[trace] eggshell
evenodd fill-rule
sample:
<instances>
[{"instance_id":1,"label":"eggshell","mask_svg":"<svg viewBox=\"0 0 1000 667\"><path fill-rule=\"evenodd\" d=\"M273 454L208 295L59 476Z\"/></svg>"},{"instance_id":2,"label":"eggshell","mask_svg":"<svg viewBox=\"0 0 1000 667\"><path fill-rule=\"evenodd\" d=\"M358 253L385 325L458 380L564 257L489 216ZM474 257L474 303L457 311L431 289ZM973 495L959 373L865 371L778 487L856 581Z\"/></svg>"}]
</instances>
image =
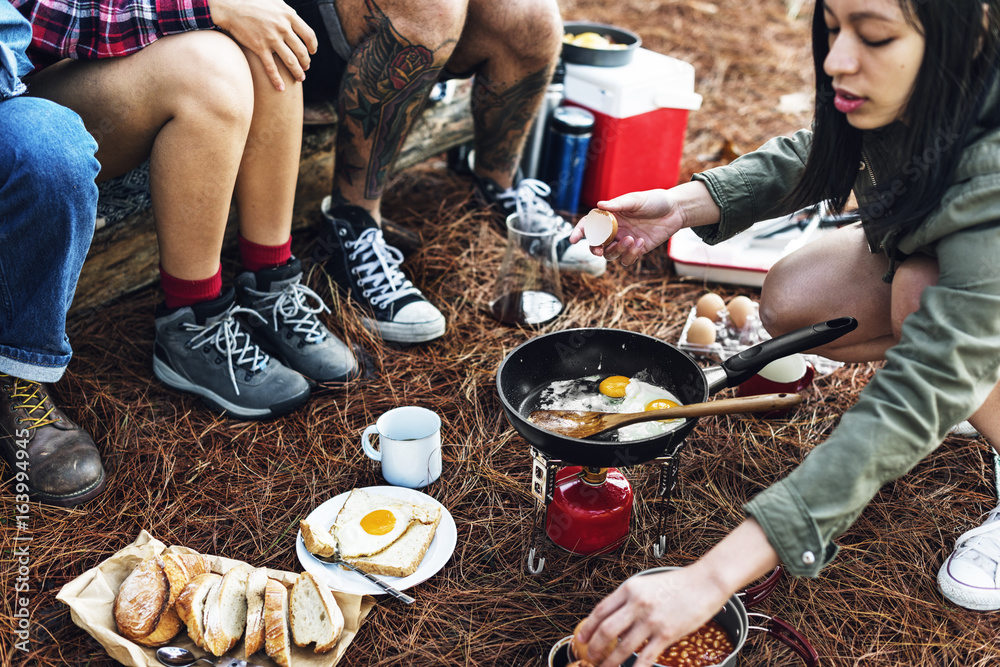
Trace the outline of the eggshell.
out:
<instances>
[{"instance_id":1,"label":"eggshell","mask_svg":"<svg viewBox=\"0 0 1000 667\"><path fill-rule=\"evenodd\" d=\"M712 345L716 340L716 334L715 323L710 319L706 317L696 317L692 322L687 331L687 343L695 345Z\"/></svg>"},{"instance_id":2,"label":"eggshell","mask_svg":"<svg viewBox=\"0 0 1000 667\"><path fill-rule=\"evenodd\" d=\"M701 317L706 317L713 321L718 321L722 318L718 312L725 308L725 302L719 295L709 292L699 298L696 304L696 316Z\"/></svg>"},{"instance_id":3,"label":"eggshell","mask_svg":"<svg viewBox=\"0 0 1000 667\"><path fill-rule=\"evenodd\" d=\"M755 303L748 297L741 295L732 298L726 306L729 316L729 320L736 329L743 329L749 317L753 315L755 307Z\"/></svg>"},{"instance_id":4,"label":"eggshell","mask_svg":"<svg viewBox=\"0 0 1000 667\"><path fill-rule=\"evenodd\" d=\"M616 218L613 213L594 208L581 220L586 242L591 246L605 246L609 244L615 239L618 227Z\"/></svg>"}]
</instances>

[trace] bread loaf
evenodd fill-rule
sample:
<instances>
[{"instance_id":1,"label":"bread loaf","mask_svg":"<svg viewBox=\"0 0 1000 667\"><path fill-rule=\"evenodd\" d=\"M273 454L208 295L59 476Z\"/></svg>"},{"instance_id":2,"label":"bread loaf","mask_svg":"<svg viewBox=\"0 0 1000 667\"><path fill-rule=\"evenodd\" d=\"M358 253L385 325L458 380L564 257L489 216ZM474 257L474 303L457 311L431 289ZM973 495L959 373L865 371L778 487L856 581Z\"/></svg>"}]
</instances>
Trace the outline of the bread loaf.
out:
<instances>
[{"instance_id":1,"label":"bread loaf","mask_svg":"<svg viewBox=\"0 0 1000 667\"><path fill-rule=\"evenodd\" d=\"M204 649L204 609L207 598L214 587L218 596L218 586L222 579L221 575L209 572L195 576L180 594L175 604L175 610L181 620L185 623L189 637L198 646Z\"/></svg>"},{"instance_id":2,"label":"bread loaf","mask_svg":"<svg viewBox=\"0 0 1000 667\"><path fill-rule=\"evenodd\" d=\"M205 648L215 656L221 656L235 646L243 635L245 629L247 614L247 581L251 567L244 565L238 565L226 572L219 585L217 597L210 596L205 606L204 633Z\"/></svg>"},{"instance_id":3,"label":"bread loaf","mask_svg":"<svg viewBox=\"0 0 1000 667\"><path fill-rule=\"evenodd\" d=\"M314 653L325 653L334 648L344 628L344 617L331 591L324 585L316 581L312 574L306 572L299 575L291 591L289 605L289 614L292 637L295 644L302 648L315 641Z\"/></svg>"},{"instance_id":4,"label":"bread loaf","mask_svg":"<svg viewBox=\"0 0 1000 667\"><path fill-rule=\"evenodd\" d=\"M160 556L167 579L169 596L167 603L153 631L144 637L135 639L139 643L148 646L161 646L170 642L185 626L176 611L175 606L176 601L190 580L194 576L207 572L209 568L208 561L203 556L195 554L168 554Z\"/></svg>"},{"instance_id":5,"label":"bread loaf","mask_svg":"<svg viewBox=\"0 0 1000 667\"><path fill-rule=\"evenodd\" d=\"M247 658L264 648L264 598L268 577L266 568L256 568L248 575L246 596L247 600L247 614L245 638L245 653Z\"/></svg>"},{"instance_id":6,"label":"bread loaf","mask_svg":"<svg viewBox=\"0 0 1000 667\"><path fill-rule=\"evenodd\" d=\"M281 667L290 667L291 659L291 643L288 618L288 592L284 585L272 579L266 581L264 610L265 630L265 653Z\"/></svg>"},{"instance_id":7,"label":"bread loaf","mask_svg":"<svg viewBox=\"0 0 1000 667\"><path fill-rule=\"evenodd\" d=\"M119 634L132 641L139 641L154 631L169 601L169 585L163 562L159 557L154 556L142 560L121 584L113 605L113 612Z\"/></svg>"}]
</instances>

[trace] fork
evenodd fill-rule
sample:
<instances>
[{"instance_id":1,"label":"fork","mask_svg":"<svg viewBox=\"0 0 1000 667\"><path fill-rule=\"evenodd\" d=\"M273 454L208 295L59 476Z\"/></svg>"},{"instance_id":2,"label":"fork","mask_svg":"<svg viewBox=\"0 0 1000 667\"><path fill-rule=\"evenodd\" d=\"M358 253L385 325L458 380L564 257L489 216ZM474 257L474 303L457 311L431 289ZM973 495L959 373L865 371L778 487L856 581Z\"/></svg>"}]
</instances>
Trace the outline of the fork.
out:
<instances>
[{"instance_id":1,"label":"fork","mask_svg":"<svg viewBox=\"0 0 1000 667\"><path fill-rule=\"evenodd\" d=\"M395 598L406 604L412 604L416 599L403 593L381 579L359 568L343 559L341 555L340 545L336 543L333 557L329 557L313 554L314 557L323 562L333 564L345 566L361 575L384 590Z\"/></svg>"}]
</instances>

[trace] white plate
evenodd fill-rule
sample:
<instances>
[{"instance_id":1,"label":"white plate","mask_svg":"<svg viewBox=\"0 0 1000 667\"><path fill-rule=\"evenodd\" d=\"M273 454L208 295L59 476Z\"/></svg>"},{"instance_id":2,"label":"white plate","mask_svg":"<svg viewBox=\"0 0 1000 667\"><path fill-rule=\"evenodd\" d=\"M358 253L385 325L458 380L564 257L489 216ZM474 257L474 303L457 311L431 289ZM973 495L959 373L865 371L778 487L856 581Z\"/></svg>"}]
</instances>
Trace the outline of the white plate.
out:
<instances>
[{"instance_id":1,"label":"white plate","mask_svg":"<svg viewBox=\"0 0 1000 667\"><path fill-rule=\"evenodd\" d=\"M403 487L389 486L372 486L362 490L403 501L435 505L441 507L442 515L433 539L418 568L413 574L405 577L379 576L397 590L404 590L422 582L440 571L453 554L457 541L456 525L448 510L435 499L419 491ZM381 595L386 593L380 587L368 581L358 573L318 560L305 547L300 530L296 540L296 554L303 568L335 590L353 594ZM306 517L310 524L320 530L329 530L350 493L349 490L326 501Z\"/></svg>"}]
</instances>

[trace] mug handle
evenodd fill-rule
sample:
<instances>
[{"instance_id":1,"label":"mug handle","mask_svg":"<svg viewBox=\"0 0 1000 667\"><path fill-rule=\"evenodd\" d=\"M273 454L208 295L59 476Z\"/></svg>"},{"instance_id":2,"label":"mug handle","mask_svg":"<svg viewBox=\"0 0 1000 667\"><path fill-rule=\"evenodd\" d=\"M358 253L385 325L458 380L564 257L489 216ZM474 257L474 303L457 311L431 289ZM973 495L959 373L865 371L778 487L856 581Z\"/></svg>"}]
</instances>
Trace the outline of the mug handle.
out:
<instances>
[{"instance_id":1,"label":"mug handle","mask_svg":"<svg viewBox=\"0 0 1000 667\"><path fill-rule=\"evenodd\" d=\"M800 392L810 385L814 378L815 374L815 369L811 363L806 362L806 371L796 385L795 392Z\"/></svg>"},{"instance_id":2,"label":"mug handle","mask_svg":"<svg viewBox=\"0 0 1000 667\"><path fill-rule=\"evenodd\" d=\"M364 453L370 458L381 463L381 452L373 447L370 441L370 436L378 433L377 426L375 425L371 425L365 429L362 435L361 442Z\"/></svg>"}]
</instances>

